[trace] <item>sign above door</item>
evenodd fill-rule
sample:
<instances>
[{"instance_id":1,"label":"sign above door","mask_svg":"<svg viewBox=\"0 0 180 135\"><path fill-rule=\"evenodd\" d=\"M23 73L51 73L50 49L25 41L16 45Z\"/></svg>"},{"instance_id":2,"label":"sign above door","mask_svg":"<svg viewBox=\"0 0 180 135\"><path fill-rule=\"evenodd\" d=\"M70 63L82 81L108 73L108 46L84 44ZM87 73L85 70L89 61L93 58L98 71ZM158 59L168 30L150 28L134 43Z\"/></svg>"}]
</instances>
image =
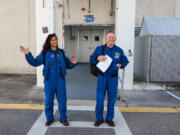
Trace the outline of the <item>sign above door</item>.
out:
<instances>
[{"instance_id":1,"label":"sign above door","mask_svg":"<svg viewBox=\"0 0 180 135\"><path fill-rule=\"evenodd\" d=\"M84 15L84 21L87 23L95 23L95 16L93 15Z\"/></svg>"}]
</instances>

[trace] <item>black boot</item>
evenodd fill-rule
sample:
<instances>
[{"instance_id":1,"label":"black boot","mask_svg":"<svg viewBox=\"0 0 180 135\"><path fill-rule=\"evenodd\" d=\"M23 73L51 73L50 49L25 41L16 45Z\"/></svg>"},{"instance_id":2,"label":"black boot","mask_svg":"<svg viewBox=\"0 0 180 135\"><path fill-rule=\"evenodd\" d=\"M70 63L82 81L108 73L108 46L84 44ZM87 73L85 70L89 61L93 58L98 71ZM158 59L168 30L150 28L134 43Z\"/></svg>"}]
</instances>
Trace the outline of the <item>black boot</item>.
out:
<instances>
[{"instance_id":1,"label":"black boot","mask_svg":"<svg viewBox=\"0 0 180 135\"><path fill-rule=\"evenodd\" d=\"M94 122L94 126L97 126L95 127L102 125L100 124L104 123L104 120L97 120Z\"/></svg>"},{"instance_id":2,"label":"black boot","mask_svg":"<svg viewBox=\"0 0 180 135\"><path fill-rule=\"evenodd\" d=\"M65 126L69 126L69 122L66 120L61 121L59 122L61 123Z\"/></svg>"},{"instance_id":3,"label":"black boot","mask_svg":"<svg viewBox=\"0 0 180 135\"><path fill-rule=\"evenodd\" d=\"M54 121L50 120L47 120L45 124L46 126L50 126Z\"/></svg>"},{"instance_id":4,"label":"black boot","mask_svg":"<svg viewBox=\"0 0 180 135\"><path fill-rule=\"evenodd\" d=\"M109 126L114 127L115 125L115 123L111 120L106 120L106 122Z\"/></svg>"}]
</instances>

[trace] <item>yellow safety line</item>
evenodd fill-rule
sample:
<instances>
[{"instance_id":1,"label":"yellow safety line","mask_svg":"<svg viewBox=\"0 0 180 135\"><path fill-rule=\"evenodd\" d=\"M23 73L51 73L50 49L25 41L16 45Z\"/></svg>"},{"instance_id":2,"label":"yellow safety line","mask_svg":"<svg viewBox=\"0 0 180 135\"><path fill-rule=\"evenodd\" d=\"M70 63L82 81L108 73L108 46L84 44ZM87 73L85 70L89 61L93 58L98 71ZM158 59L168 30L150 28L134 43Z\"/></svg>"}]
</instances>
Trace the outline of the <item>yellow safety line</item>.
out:
<instances>
[{"instance_id":1,"label":"yellow safety line","mask_svg":"<svg viewBox=\"0 0 180 135\"><path fill-rule=\"evenodd\" d=\"M176 108L177 111L180 112L180 108Z\"/></svg>"},{"instance_id":2,"label":"yellow safety line","mask_svg":"<svg viewBox=\"0 0 180 135\"><path fill-rule=\"evenodd\" d=\"M180 108L165 108L159 107L161 108L157 107L159 108L155 107L119 107L120 111L123 112L153 112L168 113L180 113Z\"/></svg>"},{"instance_id":3,"label":"yellow safety line","mask_svg":"<svg viewBox=\"0 0 180 135\"><path fill-rule=\"evenodd\" d=\"M39 110L43 110L44 109L44 105L37 105L23 104L0 104L0 109L26 109Z\"/></svg>"},{"instance_id":4,"label":"yellow safety line","mask_svg":"<svg viewBox=\"0 0 180 135\"><path fill-rule=\"evenodd\" d=\"M119 107L119 110L122 112L153 112L168 113L180 113L180 108L163 108L159 107L161 108L153 107ZM39 105L23 104L0 104L0 109L24 109L39 110L44 110L44 105Z\"/></svg>"}]
</instances>

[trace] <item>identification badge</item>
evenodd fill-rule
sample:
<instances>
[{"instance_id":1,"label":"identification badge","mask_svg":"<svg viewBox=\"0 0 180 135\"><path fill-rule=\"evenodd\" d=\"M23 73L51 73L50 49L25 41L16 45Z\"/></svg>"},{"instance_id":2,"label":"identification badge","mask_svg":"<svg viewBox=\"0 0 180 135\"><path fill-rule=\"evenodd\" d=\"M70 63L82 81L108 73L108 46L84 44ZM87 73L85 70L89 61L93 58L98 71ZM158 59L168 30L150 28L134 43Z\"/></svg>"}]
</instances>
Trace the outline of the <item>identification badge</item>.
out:
<instances>
[{"instance_id":1,"label":"identification badge","mask_svg":"<svg viewBox=\"0 0 180 135\"><path fill-rule=\"evenodd\" d=\"M120 57L120 53L119 52L115 52L114 54L114 58L119 58Z\"/></svg>"}]
</instances>

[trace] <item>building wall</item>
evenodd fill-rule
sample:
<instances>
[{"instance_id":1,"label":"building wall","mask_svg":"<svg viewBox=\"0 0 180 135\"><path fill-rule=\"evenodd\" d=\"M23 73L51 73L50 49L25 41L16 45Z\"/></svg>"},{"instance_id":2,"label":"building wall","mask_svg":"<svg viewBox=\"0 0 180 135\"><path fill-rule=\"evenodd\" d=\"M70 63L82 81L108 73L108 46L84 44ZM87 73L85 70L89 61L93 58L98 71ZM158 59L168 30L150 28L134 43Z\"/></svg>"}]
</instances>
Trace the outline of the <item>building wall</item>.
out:
<instances>
[{"instance_id":1,"label":"building wall","mask_svg":"<svg viewBox=\"0 0 180 135\"><path fill-rule=\"evenodd\" d=\"M178 0L136 0L136 26L141 26L143 18L143 17L148 16L157 17L164 16L168 16L175 17L173 16L179 17L180 15L180 1Z\"/></svg>"},{"instance_id":2,"label":"building wall","mask_svg":"<svg viewBox=\"0 0 180 135\"><path fill-rule=\"evenodd\" d=\"M0 25L0 32L1 30L0 37L1 35L0 42L0 73L35 73L36 69L28 65L25 60L24 56L19 50L19 44L26 46L24 47L29 47L34 56L40 52L36 52L36 37L35 30L36 32L35 0L6 0L4 1L0 1L0 14L1 18ZM136 0L136 26L141 26L142 21L143 17L148 16L173 16L180 17L180 0ZM68 17L67 0L56 0L64 4L65 9L63 11L63 7L56 8L56 32L58 36L59 40L59 46L63 48L64 39L63 37L64 33L63 26L64 23L69 24L84 23L83 15L89 13L86 11L81 11L82 7L88 9L88 0L69 0L69 19ZM96 19L95 20L97 24L115 24L115 17L109 15L111 0L92 0L91 3L92 12L91 13L95 15ZM114 12L115 10L115 0L114 1ZM102 2L104 4L98 4Z\"/></svg>"},{"instance_id":3,"label":"building wall","mask_svg":"<svg viewBox=\"0 0 180 135\"><path fill-rule=\"evenodd\" d=\"M28 65L25 60L24 55L19 50L19 45L23 45L31 50L34 55L35 51L35 11L34 0L6 0L0 2L0 14L1 18L0 25L0 48L1 46L0 53L0 73L34 73L35 69L29 66Z\"/></svg>"},{"instance_id":4,"label":"building wall","mask_svg":"<svg viewBox=\"0 0 180 135\"><path fill-rule=\"evenodd\" d=\"M180 17L180 1L178 0L176 0L175 5L176 3L175 11L175 15L176 17Z\"/></svg>"},{"instance_id":5,"label":"building wall","mask_svg":"<svg viewBox=\"0 0 180 135\"><path fill-rule=\"evenodd\" d=\"M65 0L64 5L65 8L64 13L64 23L71 24L73 23L74 24L84 23L83 17L84 19L84 14L88 14L89 0L69 0L69 17L68 14L68 5L66 1L67 0ZM96 24L114 24L115 22L115 16L110 16L111 4L111 0L91 0L91 14L95 15L95 20ZM113 9L114 9L113 11L115 11L115 5L115 0L112 1L114 1L114 5ZM82 11L82 8L85 8L86 10L87 11Z\"/></svg>"}]
</instances>

